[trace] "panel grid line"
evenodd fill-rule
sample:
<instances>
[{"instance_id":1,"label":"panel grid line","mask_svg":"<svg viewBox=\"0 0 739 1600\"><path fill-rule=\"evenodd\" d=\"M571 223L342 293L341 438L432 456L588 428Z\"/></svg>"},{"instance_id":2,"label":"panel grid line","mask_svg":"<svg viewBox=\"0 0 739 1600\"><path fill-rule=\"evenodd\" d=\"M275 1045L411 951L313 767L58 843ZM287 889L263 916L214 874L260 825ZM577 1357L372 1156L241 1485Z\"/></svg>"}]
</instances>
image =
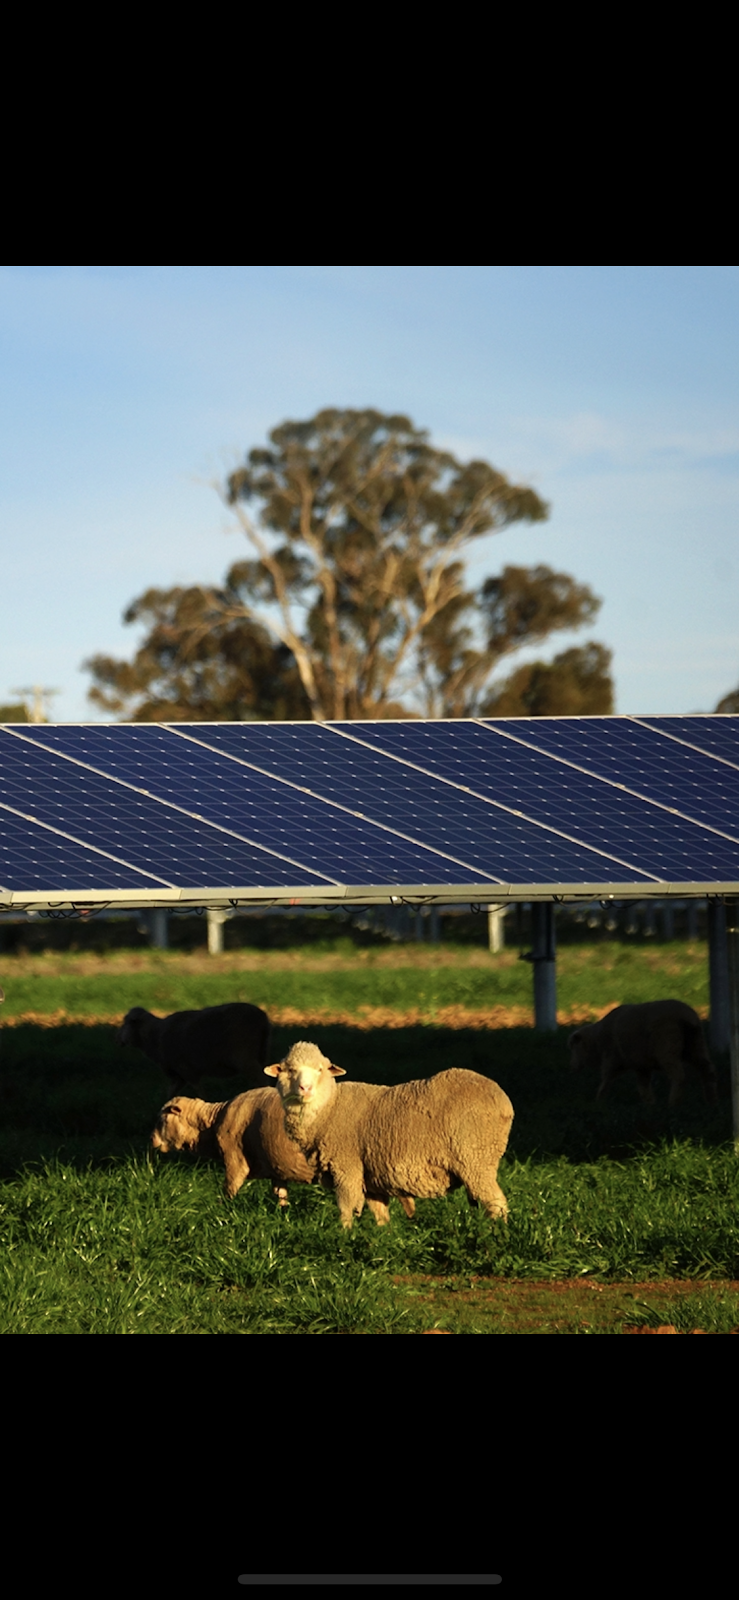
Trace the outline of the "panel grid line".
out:
<instances>
[{"instance_id":1,"label":"panel grid line","mask_svg":"<svg viewBox=\"0 0 739 1600\"><path fill-rule=\"evenodd\" d=\"M468 871L482 872L482 877L494 883L502 884L503 880L487 873L481 868L472 867L467 861L440 850L436 847L414 836L407 834L363 813L296 783L269 769L198 739L191 735L182 733L180 729L164 724L166 728L184 739L270 779L283 784L288 788L304 794L324 805L329 806L406 842L437 855L444 860L463 867ZM330 724L322 723L321 728L330 728Z\"/></svg>"},{"instance_id":2,"label":"panel grid line","mask_svg":"<svg viewBox=\"0 0 739 1600\"><path fill-rule=\"evenodd\" d=\"M41 828L53 835L64 839L82 849L90 851L144 877L158 879L162 886L174 890L176 886L152 870L138 867L134 864L66 831L56 827L31 814L25 813L1 801L0 810Z\"/></svg>"},{"instance_id":3,"label":"panel grid line","mask_svg":"<svg viewBox=\"0 0 739 1600\"><path fill-rule=\"evenodd\" d=\"M693 750L698 754L727 766L733 771L739 772L739 763L730 761L726 758L708 749L704 746L699 746L680 736L669 732L660 726L656 726L643 718L633 716L629 716L628 720L685 747Z\"/></svg>"},{"instance_id":4,"label":"panel grid line","mask_svg":"<svg viewBox=\"0 0 739 1600\"><path fill-rule=\"evenodd\" d=\"M508 815L514 816L557 837L561 838L606 860L640 873L656 882L662 881L655 875L629 861L614 855L555 827L551 824L542 822L522 810L509 806L465 785L459 784L408 759L387 751L378 752L377 747L329 723L321 725L339 736L361 745L377 754L381 753L387 758L444 784L457 792L467 794Z\"/></svg>"},{"instance_id":5,"label":"panel grid line","mask_svg":"<svg viewBox=\"0 0 739 1600\"><path fill-rule=\"evenodd\" d=\"M43 749L51 754L110 782L116 783L128 791L142 795L154 803L170 809L203 826L214 830L248 845L252 848L294 866L307 873L316 871L317 877L337 887L341 886L340 881L305 865L305 863L257 842L218 823L210 821L204 817L129 782L66 753L44 744L41 739L19 736L30 747ZM156 725L168 731L167 725ZM14 731L4 727L2 731Z\"/></svg>"},{"instance_id":6,"label":"panel grid line","mask_svg":"<svg viewBox=\"0 0 739 1600\"><path fill-rule=\"evenodd\" d=\"M476 719L487 731L532 750L547 759L573 769L588 777L653 807L678 817L683 821L735 844L739 844L739 837L729 833L653 798L643 792L615 780L600 772L584 767L557 753L544 748L509 732L485 723L480 719ZM709 751L696 749L698 753L709 759L714 759ZM651 733L660 731L646 725ZM627 719L636 723L636 717ZM679 744L687 742L675 739Z\"/></svg>"}]
</instances>

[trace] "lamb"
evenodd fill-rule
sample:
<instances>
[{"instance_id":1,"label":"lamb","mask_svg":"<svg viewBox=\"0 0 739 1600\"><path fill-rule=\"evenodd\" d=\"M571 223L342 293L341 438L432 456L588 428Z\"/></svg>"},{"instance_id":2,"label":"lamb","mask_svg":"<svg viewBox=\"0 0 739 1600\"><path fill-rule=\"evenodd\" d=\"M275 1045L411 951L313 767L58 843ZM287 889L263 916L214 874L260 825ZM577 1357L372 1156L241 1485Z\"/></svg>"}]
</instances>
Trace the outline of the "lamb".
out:
<instances>
[{"instance_id":1,"label":"lamb","mask_svg":"<svg viewBox=\"0 0 739 1600\"><path fill-rule=\"evenodd\" d=\"M253 1082L269 1060L270 1024L267 1015L256 1006L245 1003L228 1003L199 1010L179 1011L161 1019L140 1006L129 1010L118 1034L119 1046L137 1046L166 1073L174 1094L208 1076L233 1076L240 1073Z\"/></svg>"},{"instance_id":2,"label":"lamb","mask_svg":"<svg viewBox=\"0 0 739 1600\"><path fill-rule=\"evenodd\" d=\"M654 1103L651 1072L661 1069L670 1081L669 1106L673 1106L682 1094L686 1065L694 1065L702 1079L706 1098L717 1100L716 1074L705 1043L700 1019L693 1009L680 1000L660 1000L646 1003L619 1006L597 1022L575 1029L569 1040L571 1066L575 1071L584 1065L600 1066L601 1079L596 1098L602 1097L615 1077L631 1069L636 1071L638 1089L644 1103Z\"/></svg>"},{"instance_id":3,"label":"lamb","mask_svg":"<svg viewBox=\"0 0 739 1600\"><path fill-rule=\"evenodd\" d=\"M513 1118L512 1104L497 1084L472 1071L454 1068L429 1078L386 1088L369 1100L354 1102L335 1081L345 1070L331 1063L315 1045L304 1041L294 1045L282 1062L266 1067L266 1074L275 1078L283 1103L286 1131L335 1188L342 1226L350 1229L355 1215L361 1215L365 1199L394 1195L401 1199L438 1197L463 1184L472 1203L480 1203L491 1218L507 1217L507 1201L497 1182L498 1163L505 1151Z\"/></svg>"},{"instance_id":4,"label":"lamb","mask_svg":"<svg viewBox=\"0 0 739 1600\"><path fill-rule=\"evenodd\" d=\"M156 1151L186 1150L204 1157L221 1155L225 1168L225 1193L233 1199L247 1178L270 1178L281 1208L288 1206L286 1183L292 1181L311 1183L317 1175L317 1160L308 1158L286 1132L280 1095L274 1088L258 1088L224 1102L206 1102L200 1099L178 1096L170 1100L160 1111L150 1143ZM375 1085L352 1084L340 1086L356 1104L363 1103L381 1090ZM367 1200L379 1226L389 1222L388 1194ZM414 1202L407 1198L404 1203L407 1214L413 1216Z\"/></svg>"},{"instance_id":5,"label":"lamb","mask_svg":"<svg viewBox=\"0 0 739 1600\"><path fill-rule=\"evenodd\" d=\"M285 1182L292 1180L311 1183L315 1175L316 1163L309 1163L300 1149L286 1134L279 1096L270 1087L251 1090L225 1102L210 1102L183 1096L174 1097L160 1111L151 1139L151 1147L159 1151L185 1150L205 1157L221 1155L225 1166L225 1192L229 1198L234 1198L247 1178L269 1178L281 1206L288 1205Z\"/></svg>"}]
</instances>

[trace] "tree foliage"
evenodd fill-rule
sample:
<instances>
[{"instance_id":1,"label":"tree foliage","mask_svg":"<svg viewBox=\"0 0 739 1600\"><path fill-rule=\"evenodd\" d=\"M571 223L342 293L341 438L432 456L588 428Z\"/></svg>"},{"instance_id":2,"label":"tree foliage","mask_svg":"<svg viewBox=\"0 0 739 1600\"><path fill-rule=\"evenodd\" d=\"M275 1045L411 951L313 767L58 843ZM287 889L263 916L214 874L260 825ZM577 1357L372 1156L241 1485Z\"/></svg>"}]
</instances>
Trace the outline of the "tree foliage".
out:
<instances>
[{"instance_id":1,"label":"tree foliage","mask_svg":"<svg viewBox=\"0 0 739 1600\"><path fill-rule=\"evenodd\" d=\"M554 657L551 663L536 661L520 666L501 684L490 692L480 709L483 715L499 717L518 716L607 715L613 712L612 682L609 671L612 653L596 642L591 642L585 646L570 649Z\"/></svg>"},{"instance_id":2,"label":"tree foliage","mask_svg":"<svg viewBox=\"0 0 739 1600\"><path fill-rule=\"evenodd\" d=\"M130 605L123 618L126 623L143 622L149 626L146 638L130 663L99 654L84 664L95 680L89 696L101 709L139 721L177 721L265 719L298 720L310 718L310 711L291 652L271 639L267 631L248 617L222 618L233 596L199 587L149 590Z\"/></svg>"},{"instance_id":3,"label":"tree foliage","mask_svg":"<svg viewBox=\"0 0 739 1600\"><path fill-rule=\"evenodd\" d=\"M715 709L717 713L739 713L739 687L729 693L720 700Z\"/></svg>"},{"instance_id":4,"label":"tree foliage","mask_svg":"<svg viewBox=\"0 0 739 1600\"><path fill-rule=\"evenodd\" d=\"M586 586L546 566L509 566L474 590L465 584L465 559L474 543L517 522L543 522L549 508L530 487L516 485L484 460L461 463L449 452L435 449L406 416L333 408L303 422L285 422L270 433L268 448L254 448L218 490L247 538L251 553L232 566L222 588L150 590L131 605L124 620L147 622L151 630L131 664L98 655L88 665L95 681L90 697L107 710L120 711L132 704L139 721L176 717L304 717L337 720L410 715L473 716L491 703L490 679L503 659L520 648L592 622L601 603ZM610 701L609 654L599 645L521 671L499 689L518 703L554 704L560 691L568 704Z\"/></svg>"}]
</instances>

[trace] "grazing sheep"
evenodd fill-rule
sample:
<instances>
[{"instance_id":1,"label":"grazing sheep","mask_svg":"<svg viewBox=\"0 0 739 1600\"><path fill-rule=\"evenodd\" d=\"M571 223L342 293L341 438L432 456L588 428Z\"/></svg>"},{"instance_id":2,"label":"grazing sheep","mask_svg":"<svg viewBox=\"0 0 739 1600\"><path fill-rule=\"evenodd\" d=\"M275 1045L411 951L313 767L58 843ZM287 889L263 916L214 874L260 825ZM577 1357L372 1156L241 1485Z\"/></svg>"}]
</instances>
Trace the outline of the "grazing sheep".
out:
<instances>
[{"instance_id":1,"label":"grazing sheep","mask_svg":"<svg viewBox=\"0 0 739 1600\"><path fill-rule=\"evenodd\" d=\"M245 1003L229 1003L196 1010L180 1011L163 1018L157 1017L141 1007L134 1007L126 1015L118 1035L119 1046L137 1046L166 1073L174 1094L208 1076L230 1076L241 1074L254 1081L269 1059L270 1022L266 1014L256 1006Z\"/></svg>"},{"instance_id":2,"label":"grazing sheep","mask_svg":"<svg viewBox=\"0 0 739 1600\"><path fill-rule=\"evenodd\" d=\"M221 1154L225 1167L225 1191L233 1199L247 1178L266 1178L272 1180L274 1192L283 1206L287 1204L286 1182L292 1180L311 1183L315 1175L316 1163L309 1163L300 1149L286 1134L279 1096L269 1087L249 1091L225 1102L207 1102L197 1098L178 1096L169 1101L160 1112L151 1139L151 1146L158 1151L184 1150L207 1157Z\"/></svg>"},{"instance_id":3,"label":"grazing sheep","mask_svg":"<svg viewBox=\"0 0 739 1600\"><path fill-rule=\"evenodd\" d=\"M308 1160L302 1150L287 1134L280 1095L274 1088L259 1088L240 1095L229 1101L216 1103L180 1096L171 1099L161 1110L150 1143L158 1151L184 1150L206 1157L221 1155L225 1166L225 1193L232 1199L248 1177L270 1179L281 1207L289 1205L285 1183L292 1181L312 1183L317 1173L317 1159ZM380 1090L374 1085L352 1084L341 1087L356 1104L364 1103ZM388 1194L367 1199L379 1226L389 1221ZM404 1198L403 1203L409 1217L414 1213L414 1202Z\"/></svg>"},{"instance_id":4,"label":"grazing sheep","mask_svg":"<svg viewBox=\"0 0 739 1600\"><path fill-rule=\"evenodd\" d=\"M613 1078L631 1069L636 1071L639 1094L646 1103L654 1103L651 1072L661 1069L670 1081L669 1105L674 1106L682 1091L687 1063L694 1066L702 1078L706 1097L715 1100L717 1096L716 1074L705 1043L700 1019L693 1009L679 1000L661 1000L645 1003L619 1006L598 1021L574 1030L569 1039L571 1066L574 1070L587 1065L600 1066L601 1080L596 1099L604 1095Z\"/></svg>"},{"instance_id":5,"label":"grazing sheep","mask_svg":"<svg viewBox=\"0 0 739 1600\"><path fill-rule=\"evenodd\" d=\"M369 1100L354 1102L334 1081L344 1070L332 1064L315 1045L303 1041L293 1046L283 1061L264 1070L276 1079L284 1108L286 1130L309 1158L316 1158L319 1175L328 1177L336 1191L342 1226L351 1228L354 1215L360 1215L366 1198L393 1195L401 1199L440 1197L463 1184L472 1203L479 1202L493 1219L507 1216L507 1201L497 1182L498 1165L506 1147L513 1116L512 1104L497 1084L467 1069L450 1069L433 1077L386 1088Z\"/></svg>"}]
</instances>

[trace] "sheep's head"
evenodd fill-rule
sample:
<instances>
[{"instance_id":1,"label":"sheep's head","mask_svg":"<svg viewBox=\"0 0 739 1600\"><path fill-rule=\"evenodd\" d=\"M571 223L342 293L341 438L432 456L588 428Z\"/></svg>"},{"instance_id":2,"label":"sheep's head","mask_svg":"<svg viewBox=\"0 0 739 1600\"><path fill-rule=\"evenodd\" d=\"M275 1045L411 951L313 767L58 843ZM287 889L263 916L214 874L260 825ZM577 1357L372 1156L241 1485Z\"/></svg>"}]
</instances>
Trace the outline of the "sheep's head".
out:
<instances>
[{"instance_id":1,"label":"sheep's head","mask_svg":"<svg viewBox=\"0 0 739 1600\"><path fill-rule=\"evenodd\" d=\"M192 1117L191 1111L196 1102L186 1097L178 1097L169 1101L160 1111L150 1142L153 1149L164 1152L176 1150L190 1150L195 1149L199 1141L201 1130Z\"/></svg>"},{"instance_id":2,"label":"sheep's head","mask_svg":"<svg viewBox=\"0 0 739 1600\"><path fill-rule=\"evenodd\" d=\"M139 1046L139 1030L141 1022L147 1014L144 1008L134 1007L126 1015L117 1036L118 1046Z\"/></svg>"},{"instance_id":3,"label":"sheep's head","mask_svg":"<svg viewBox=\"0 0 739 1600\"><path fill-rule=\"evenodd\" d=\"M304 1041L294 1044L282 1062L266 1067L264 1072L277 1080L277 1087L286 1110L301 1115L316 1111L328 1101L335 1091L334 1078L345 1074L343 1069L331 1063L316 1045Z\"/></svg>"}]
</instances>

